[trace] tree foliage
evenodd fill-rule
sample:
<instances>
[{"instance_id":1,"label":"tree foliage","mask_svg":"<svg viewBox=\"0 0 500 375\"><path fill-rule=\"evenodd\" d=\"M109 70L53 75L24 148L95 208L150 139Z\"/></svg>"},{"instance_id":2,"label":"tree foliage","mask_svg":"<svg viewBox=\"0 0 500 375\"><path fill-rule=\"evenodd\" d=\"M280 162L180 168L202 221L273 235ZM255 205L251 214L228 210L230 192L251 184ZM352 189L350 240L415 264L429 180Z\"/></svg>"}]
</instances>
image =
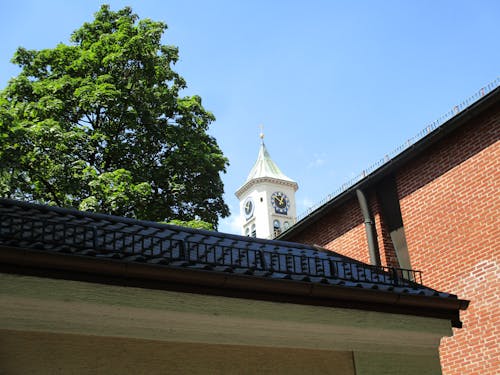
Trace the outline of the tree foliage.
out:
<instances>
[{"instance_id":1,"label":"tree foliage","mask_svg":"<svg viewBox=\"0 0 500 375\"><path fill-rule=\"evenodd\" d=\"M114 13L108 6L102 6L91 23L86 23L72 34L70 45L60 44L54 48L37 51L18 48L12 61L23 69L0 94L0 192L2 196L143 219L159 221L200 219L216 226L219 217L226 217L230 213L222 198L223 186L220 176L228 164L214 138L206 133L215 116L204 109L200 96L181 97L179 92L186 87L186 81L171 68L178 59L178 48L160 43L166 27L165 23L139 18L127 7Z\"/></svg>"},{"instance_id":2,"label":"tree foliage","mask_svg":"<svg viewBox=\"0 0 500 375\"><path fill-rule=\"evenodd\" d=\"M211 231L215 230L215 227L210 223L204 221L198 220L184 221L175 219L167 223L168 224L174 225L191 228L200 229Z\"/></svg>"}]
</instances>

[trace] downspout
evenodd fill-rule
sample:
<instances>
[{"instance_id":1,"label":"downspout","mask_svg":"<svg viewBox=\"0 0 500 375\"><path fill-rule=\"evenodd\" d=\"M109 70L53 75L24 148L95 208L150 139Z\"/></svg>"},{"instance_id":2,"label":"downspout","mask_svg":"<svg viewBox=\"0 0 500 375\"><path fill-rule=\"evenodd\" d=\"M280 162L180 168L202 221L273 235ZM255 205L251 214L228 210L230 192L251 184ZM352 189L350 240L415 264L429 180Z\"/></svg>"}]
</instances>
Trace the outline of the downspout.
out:
<instances>
[{"instance_id":1,"label":"downspout","mask_svg":"<svg viewBox=\"0 0 500 375\"><path fill-rule=\"evenodd\" d=\"M362 190L358 189L357 188L356 193L359 203L364 220L367 239L370 259L370 264L379 266L381 265L379 249L377 239L377 235L374 221L370 212L365 194Z\"/></svg>"}]
</instances>

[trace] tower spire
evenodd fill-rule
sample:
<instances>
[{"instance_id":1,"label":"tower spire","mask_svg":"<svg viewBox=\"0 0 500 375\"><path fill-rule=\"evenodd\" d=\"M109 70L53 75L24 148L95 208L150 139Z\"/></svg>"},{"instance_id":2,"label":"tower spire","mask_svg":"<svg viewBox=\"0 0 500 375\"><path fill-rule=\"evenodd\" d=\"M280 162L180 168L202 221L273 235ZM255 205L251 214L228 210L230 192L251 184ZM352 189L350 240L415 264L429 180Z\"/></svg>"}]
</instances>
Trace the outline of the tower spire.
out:
<instances>
[{"instance_id":1,"label":"tower spire","mask_svg":"<svg viewBox=\"0 0 500 375\"><path fill-rule=\"evenodd\" d=\"M249 236L264 238L273 238L294 223L296 214L295 193L298 188L298 184L283 173L271 158L264 142L264 136L263 125L259 125L261 143L257 159L244 184L235 193L240 202L240 209L242 228L242 234Z\"/></svg>"}]
</instances>

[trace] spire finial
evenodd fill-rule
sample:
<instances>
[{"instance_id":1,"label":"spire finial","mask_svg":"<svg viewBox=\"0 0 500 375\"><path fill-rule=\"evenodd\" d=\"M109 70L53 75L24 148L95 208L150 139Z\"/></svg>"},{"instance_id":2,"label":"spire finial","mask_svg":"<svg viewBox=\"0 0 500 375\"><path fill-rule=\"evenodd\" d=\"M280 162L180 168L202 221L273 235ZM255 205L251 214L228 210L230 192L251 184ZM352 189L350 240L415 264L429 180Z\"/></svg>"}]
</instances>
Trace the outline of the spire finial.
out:
<instances>
[{"instance_id":1,"label":"spire finial","mask_svg":"<svg viewBox=\"0 0 500 375\"><path fill-rule=\"evenodd\" d=\"M260 133L259 136L261 140L261 143L264 143L264 139L263 126L262 124L259 125L260 129Z\"/></svg>"}]
</instances>

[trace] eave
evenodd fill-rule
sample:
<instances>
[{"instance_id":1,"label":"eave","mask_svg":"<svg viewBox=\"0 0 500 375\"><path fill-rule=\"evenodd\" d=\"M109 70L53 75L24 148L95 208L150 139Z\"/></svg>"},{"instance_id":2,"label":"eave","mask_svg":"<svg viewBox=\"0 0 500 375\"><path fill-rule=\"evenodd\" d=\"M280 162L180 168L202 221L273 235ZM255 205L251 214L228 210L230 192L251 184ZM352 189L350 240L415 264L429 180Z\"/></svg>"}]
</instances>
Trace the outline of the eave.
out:
<instances>
[{"instance_id":1,"label":"eave","mask_svg":"<svg viewBox=\"0 0 500 375\"><path fill-rule=\"evenodd\" d=\"M453 327L461 327L458 311L467 309L469 301L452 298L446 298L380 291L376 289L350 288L291 280L257 278L245 275L211 271L187 269L119 261L111 259L96 259L73 255L49 253L37 250L0 246L0 271L4 272L118 285L187 292L192 293L291 303L306 305L335 307L439 318L450 320Z\"/></svg>"}]
</instances>

